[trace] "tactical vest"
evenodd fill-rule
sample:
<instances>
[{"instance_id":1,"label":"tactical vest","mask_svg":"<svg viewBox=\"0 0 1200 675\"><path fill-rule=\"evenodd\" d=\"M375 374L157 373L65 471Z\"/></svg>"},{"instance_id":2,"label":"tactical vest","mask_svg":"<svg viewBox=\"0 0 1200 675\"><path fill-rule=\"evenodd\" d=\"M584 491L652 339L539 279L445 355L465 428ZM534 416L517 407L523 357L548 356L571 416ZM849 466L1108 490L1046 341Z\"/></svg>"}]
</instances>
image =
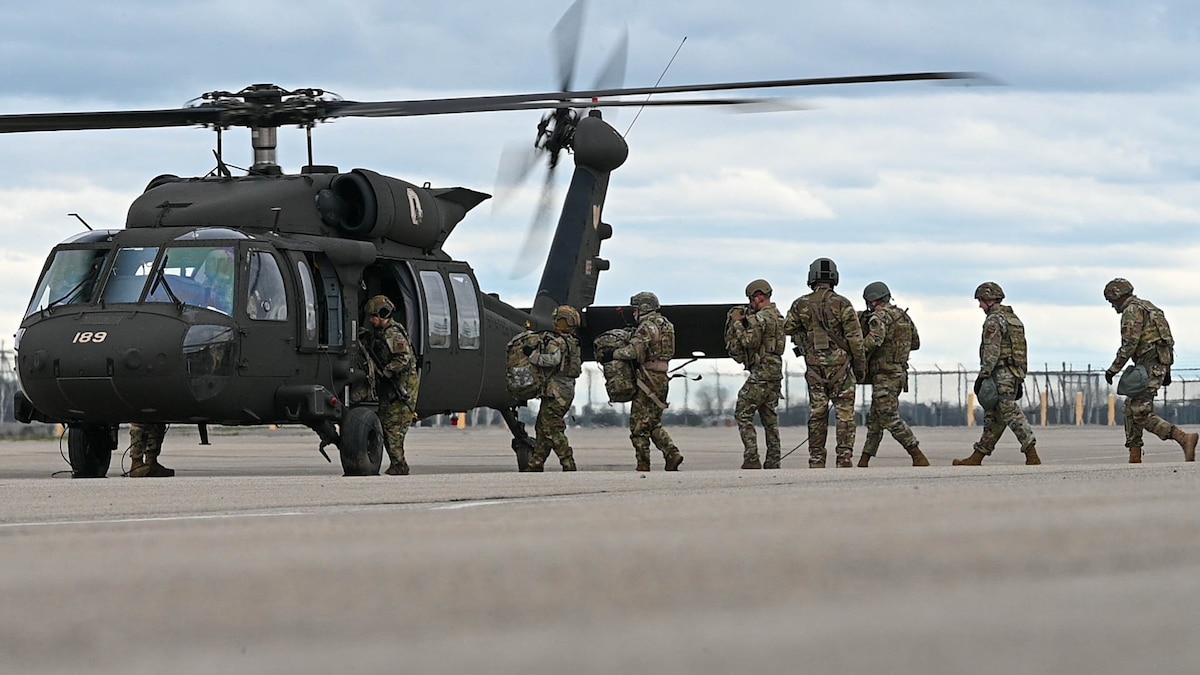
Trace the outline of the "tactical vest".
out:
<instances>
[{"instance_id":1,"label":"tactical vest","mask_svg":"<svg viewBox=\"0 0 1200 675\"><path fill-rule=\"evenodd\" d=\"M646 327L651 336L646 345L646 359L668 361L674 357L676 344L675 337L675 330L673 324L659 313L655 312L645 317L642 322L643 326L639 326L637 333Z\"/></svg>"},{"instance_id":2,"label":"tactical vest","mask_svg":"<svg viewBox=\"0 0 1200 675\"><path fill-rule=\"evenodd\" d=\"M1010 308L1002 306L999 312L1000 325L1002 338L999 365L1008 367L1019 380L1026 377L1028 369L1027 345L1024 326L1020 320Z\"/></svg>"},{"instance_id":3,"label":"tactical vest","mask_svg":"<svg viewBox=\"0 0 1200 675\"><path fill-rule=\"evenodd\" d=\"M869 361L869 369L870 373L899 372L906 371L910 353L914 349L919 348L919 342L916 338L915 327L907 312L893 305L883 305L874 314L885 326L885 336L882 344L872 352ZM868 331L870 327L864 327L864 333Z\"/></svg>"},{"instance_id":4,"label":"tactical vest","mask_svg":"<svg viewBox=\"0 0 1200 675\"><path fill-rule=\"evenodd\" d=\"M1174 340L1168 323L1162 310L1150 302L1134 296L1131 304L1141 310L1145 316L1141 333L1138 344L1135 349L1134 360L1140 361L1151 355L1160 364L1168 366L1172 365L1174 361Z\"/></svg>"},{"instance_id":5,"label":"tactical vest","mask_svg":"<svg viewBox=\"0 0 1200 675\"><path fill-rule=\"evenodd\" d=\"M582 371L582 360L578 337L566 333L562 337L566 347L563 355L563 359L557 371L556 375L574 379L579 377Z\"/></svg>"}]
</instances>

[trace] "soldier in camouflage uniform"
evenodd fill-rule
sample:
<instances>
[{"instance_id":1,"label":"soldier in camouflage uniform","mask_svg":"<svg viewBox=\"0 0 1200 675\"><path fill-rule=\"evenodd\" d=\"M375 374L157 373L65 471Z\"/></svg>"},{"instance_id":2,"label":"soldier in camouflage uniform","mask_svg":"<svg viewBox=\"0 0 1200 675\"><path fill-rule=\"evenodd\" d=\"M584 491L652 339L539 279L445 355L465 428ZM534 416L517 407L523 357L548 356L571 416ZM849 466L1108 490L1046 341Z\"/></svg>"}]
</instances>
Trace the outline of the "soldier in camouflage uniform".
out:
<instances>
[{"instance_id":1,"label":"soldier in camouflage uniform","mask_svg":"<svg viewBox=\"0 0 1200 675\"><path fill-rule=\"evenodd\" d=\"M158 463L158 459L165 436L167 425L160 423L130 423L130 454L131 464L127 477L171 477L175 475L175 471Z\"/></svg>"},{"instance_id":2,"label":"soldier in camouflage uniform","mask_svg":"<svg viewBox=\"0 0 1200 675\"><path fill-rule=\"evenodd\" d=\"M677 471L684 458L661 423L669 389L668 364L675 352L675 332L673 324L658 312L660 305L656 295L650 292L641 292L630 298L638 324L628 344L614 351L613 358L635 362L637 392L630 406L630 436L635 452L638 471L650 471L649 445L651 441L663 453L666 471Z\"/></svg>"},{"instance_id":3,"label":"soldier in camouflage uniform","mask_svg":"<svg viewBox=\"0 0 1200 675\"><path fill-rule=\"evenodd\" d=\"M1145 368L1149 377L1146 391L1126 396L1124 408L1125 445L1129 450L1129 463L1140 463L1142 459L1143 430L1147 430L1164 440L1175 440L1183 450L1185 461L1194 461L1198 434L1184 432L1181 428L1166 421L1154 412L1154 401L1158 388L1170 384L1170 368L1174 359L1173 349L1174 341L1163 311L1151 303L1134 295L1132 283L1122 278L1115 278L1104 287L1104 297L1121 316L1121 344L1112 363L1104 375L1109 385L1129 360Z\"/></svg>"},{"instance_id":4,"label":"soldier in camouflage uniform","mask_svg":"<svg viewBox=\"0 0 1200 675\"><path fill-rule=\"evenodd\" d=\"M528 471L537 472L543 471L545 461L553 450L558 457L563 471L576 471L576 464L566 434L566 416L570 411L575 391L575 383L581 372L582 359L580 345L576 333L580 320L579 314L572 306L564 305L555 309L553 316L555 329L549 340L543 340L540 348L530 355L532 365L551 371L540 399L541 403L535 425L536 440L534 450L528 462Z\"/></svg>"},{"instance_id":5,"label":"soldier in camouflage uniform","mask_svg":"<svg viewBox=\"0 0 1200 675\"><path fill-rule=\"evenodd\" d=\"M732 337L735 343L729 353L750 372L739 392L734 412L744 451L742 469L779 469L781 458L781 448L776 407L781 394L782 358L786 339L782 329L783 317L771 300L772 288L767 281L760 279L751 282L745 289L750 304L745 308L735 308L729 318ZM754 420L756 411L763 426L766 445L765 464L759 459Z\"/></svg>"},{"instance_id":6,"label":"soldier in camouflage uniform","mask_svg":"<svg viewBox=\"0 0 1200 675\"><path fill-rule=\"evenodd\" d=\"M856 383L866 377L866 363L864 345L857 314L849 300L833 291L840 278L835 263L827 258L817 258L809 267L808 284L812 292L795 300L789 309L783 330L792 337L796 354L804 356L807 368L806 376L811 411L808 424L809 468L825 468L827 454L825 446L828 431L828 414L832 402L836 417L836 461L838 467L851 467L855 436L854 400Z\"/></svg>"},{"instance_id":7,"label":"soldier in camouflage uniform","mask_svg":"<svg viewBox=\"0 0 1200 675\"><path fill-rule=\"evenodd\" d=\"M953 460L953 464L977 466L993 451L1006 426L1012 429L1020 443L1027 465L1041 464L1035 445L1036 440L1029 424L1016 402L1022 396L1024 379L1027 372L1027 346L1023 324L1009 306L1001 304L1005 294L999 285L993 282L985 282L976 288L975 297L986 316L982 329L980 352L980 371L975 384L975 391L978 395L984 382L988 378L993 379L1000 401L990 410L986 410L981 437L969 458Z\"/></svg>"},{"instance_id":8,"label":"soldier in camouflage uniform","mask_svg":"<svg viewBox=\"0 0 1200 675\"><path fill-rule=\"evenodd\" d=\"M872 385L872 398L867 420L867 435L858 466L867 467L871 458L876 455L885 429L898 441L911 457L913 466L929 466L929 461L919 448L918 442L910 428L899 415L899 394L908 389L908 359L910 351L919 349L920 341L917 329L906 311L892 304L890 290L882 280L870 283L864 290L863 297L868 309L862 315L864 327L864 344L868 359L867 380Z\"/></svg>"},{"instance_id":9,"label":"soldier in camouflage uniform","mask_svg":"<svg viewBox=\"0 0 1200 675\"><path fill-rule=\"evenodd\" d=\"M419 386L419 374L417 361L405 328L393 319L396 307L387 296L377 295L368 300L364 309L371 327L360 333L360 342L368 366L369 382L379 403L378 414L385 435L385 444L391 463L385 472L389 475L409 475L409 469L404 453L404 444L407 431L414 417Z\"/></svg>"}]
</instances>

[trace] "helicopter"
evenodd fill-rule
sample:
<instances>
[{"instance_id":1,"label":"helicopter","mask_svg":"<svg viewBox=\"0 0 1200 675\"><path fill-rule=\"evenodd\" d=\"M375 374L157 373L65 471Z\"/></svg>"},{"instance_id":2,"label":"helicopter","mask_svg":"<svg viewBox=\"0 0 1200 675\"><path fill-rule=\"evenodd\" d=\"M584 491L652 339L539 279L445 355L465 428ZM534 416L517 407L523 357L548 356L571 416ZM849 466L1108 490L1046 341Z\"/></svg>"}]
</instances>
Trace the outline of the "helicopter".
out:
<instances>
[{"instance_id":1,"label":"helicopter","mask_svg":"<svg viewBox=\"0 0 1200 675\"><path fill-rule=\"evenodd\" d=\"M505 348L511 338L525 329L550 329L553 308L566 303L580 310L584 359L591 360L591 337L628 322L628 308L594 306L599 274L611 266L599 251L614 229L602 218L611 174L626 161L630 147L601 114L605 107L656 105L742 105L770 99L627 99L631 97L859 83L978 79L972 72L922 72L857 76L572 90L568 75L557 92L372 102L347 101L320 88L287 89L273 84L255 84L236 91L211 91L180 108L0 115L0 133L200 126L216 131L216 168L204 177L156 176L131 203L123 229L88 229L61 242L50 251L15 336L18 390L13 413L18 421L63 424L73 478L106 476L121 423L196 424L204 444L209 426L304 424L318 435L320 452L335 444L345 476L378 475L384 450L384 434L372 404L350 404L350 388L365 376L356 364L365 299L382 294L391 298L417 352L422 381L416 411L419 418L482 407L497 409L511 433L518 469L525 469L533 445L505 383ZM566 152L575 162L532 307L515 307L482 289L469 262L452 258L442 247L459 222L491 195L471 189L413 183L359 167L347 171L314 162L311 134L321 122L350 117L400 117L497 111L545 111L532 148L554 168ZM722 357L725 305L665 305L661 311L677 326L677 357ZM277 162L278 130L298 126L308 135L308 162L296 173L286 173ZM249 128L254 165L237 176L224 160L223 132L235 127Z\"/></svg>"}]
</instances>

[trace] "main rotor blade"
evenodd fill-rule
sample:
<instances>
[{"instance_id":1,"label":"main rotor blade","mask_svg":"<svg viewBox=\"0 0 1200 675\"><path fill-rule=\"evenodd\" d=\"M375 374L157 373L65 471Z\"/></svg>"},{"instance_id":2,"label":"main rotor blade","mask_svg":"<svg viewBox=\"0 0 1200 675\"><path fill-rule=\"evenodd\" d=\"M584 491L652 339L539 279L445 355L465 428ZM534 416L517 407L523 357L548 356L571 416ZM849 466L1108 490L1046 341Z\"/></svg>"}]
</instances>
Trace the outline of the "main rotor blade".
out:
<instances>
[{"instance_id":1,"label":"main rotor blade","mask_svg":"<svg viewBox=\"0 0 1200 675\"><path fill-rule=\"evenodd\" d=\"M579 45L582 31L585 0L576 0L566 11L552 30L550 37L559 77L558 81L562 90L570 90L578 58Z\"/></svg>"},{"instance_id":2,"label":"main rotor blade","mask_svg":"<svg viewBox=\"0 0 1200 675\"><path fill-rule=\"evenodd\" d=\"M47 113L0 115L0 133L13 133L46 131L120 129L188 126L200 124L211 124L217 121L223 110L213 107L134 111Z\"/></svg>"},{"instance_id":3,"label":"main rotor blade","mask_svg":"<svg viewBox=\"0 0 1200 675\"><path fill-rule=\"evenodd\" d=\"M597 77L593 89L606 89L623 87L624 83L627 63L629 35L626 27L601 71Z\"/></svg>"},{"instance_id":4,"label":"main rotor blade","mask_svg":"<svg viewBox=\"0 0 1200 675\"><path fill-rule=\"evenodd\" d=\"M538 261L537 255L546 248L546 243L549 237L552 200L554 193L553 187L554 175L554 170L552 166L546 171L544 181L536 210L520 252L510 275L513 279L525 277L532 272Z\"/></svg>"}]
</instances>

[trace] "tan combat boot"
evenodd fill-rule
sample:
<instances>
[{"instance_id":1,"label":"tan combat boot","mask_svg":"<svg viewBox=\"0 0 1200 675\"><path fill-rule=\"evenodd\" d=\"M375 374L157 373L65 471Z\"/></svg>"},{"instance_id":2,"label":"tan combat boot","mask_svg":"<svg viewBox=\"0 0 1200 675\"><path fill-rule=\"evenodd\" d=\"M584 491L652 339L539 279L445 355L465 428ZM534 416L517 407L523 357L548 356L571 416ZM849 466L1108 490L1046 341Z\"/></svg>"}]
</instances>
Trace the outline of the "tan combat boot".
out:
<instances>
[{"instance_id":1,"label":"tan combat boot","mask_svg":"<svg viewBox=\"0 0 1200 675\"><path fill-rule=\"evenodd\" d=\"M666 458L665 465L665 471L678 471L679 466L683 463L683 455L677 451Z\"/></svg>"},{"instance_id":2,"label":"tan combat boot","mask_svg":"<svg viewBox=\"0 0 1200 675\"><path fill-rule=\"evenodd\" d=\"M1182 428L1174 426L1171 438L1177 442L1183 450L1184 457L1185 461L1190 462L1195 461L1195 451L1200 434L1184 432Z\"/></svg>"},{"instance_id":3,"label":"tan combat boot","mask_svg":"<svg viewBox=\"0 0 1200 675\"><path fill-rule=\"evenodd\" d=\"M573 456L573 449L568 447L567 449L559 459L563 472L575 471L578 470Z\"/></svg>"},{"instance_id":4,"label":"tan combat boot","mask_svg":"<svg viewBox=\"0 0 1200 675\"><path fill-rule=\"evenodd\" d=\"M148 457L144 462L142 458L134 457L131 461L131 466L127 476L132 477L174 477L175 471L158 463L157 457Z\"/></svg>"},{"instance_id":5,"label":"tan combat boot","mask_svg":"<svg viewBox=\"0 0 1200 675\"><path fill-rule=\"evenodd\" d=\"M757 455L746 457L741 465L741 469L762 469L763 465Z\"/></svg>"},{"instance_id":6,"label":"tan combat boot","mask_svg":"<svg viewBox=\"0 0 1200 675\"><path fill-rule=\"evenodd\" d=\"M1031 445L1027 451L1024 450L1026 457L1025 465L1040 465L1041 461L1035 446Z\"/></svg>"},{"instance_id":7,"label":"tan combat boot","mask_svg":"<svg viewBox=\"0 0 1200 675\"><path fill-rule=\"evenodd\" d=\"M385 471L385 474L390 475L398 475L400 476L409 475L409 467L404 459L397 461L393 461Z\"/></svg>"},{"instance_id":8,"label":"tan combat boot","mask_svg":"<svg viewBox=\"0 0 1200 675\"><path fill-rule=\"evenodd\" d=\"M1129 463L1133 464L1142 463L1142 446L1129 446Z\"/></svg>"},{"instance_id":9,"label":"tan combat boot","mask_svg":"<svg viewBox=\"0 0 1200 675\"><path fill-rule=\"evenodd\" d=\"M923 467L930 466L930 462L920 449L916 446L915 446L907 451L912 459L912 465L918 467Z\"/></svg>"},{"instance_id":10,"label":"tan combat boot","mask_svg":"<svg viewBox=\"0 0 1200 675\"><path fill-rule=\"evenodd\" d=\"M954 459L952 463L955 466L977 466L981 465L983 460L986 456L985 454L975 449L970 457L962 459Z\"/></svg>"},{"instance_id":11,"label":"tan combat boot","mask_svg":"<svg viewBox=\"0 0 1200 675\"><path fill-rule=\"evenodd\" d=\"M871 455L867 454L864 451L861 455L857 465L860 468L868 468Z\"/></svg>"}]
</instances>

